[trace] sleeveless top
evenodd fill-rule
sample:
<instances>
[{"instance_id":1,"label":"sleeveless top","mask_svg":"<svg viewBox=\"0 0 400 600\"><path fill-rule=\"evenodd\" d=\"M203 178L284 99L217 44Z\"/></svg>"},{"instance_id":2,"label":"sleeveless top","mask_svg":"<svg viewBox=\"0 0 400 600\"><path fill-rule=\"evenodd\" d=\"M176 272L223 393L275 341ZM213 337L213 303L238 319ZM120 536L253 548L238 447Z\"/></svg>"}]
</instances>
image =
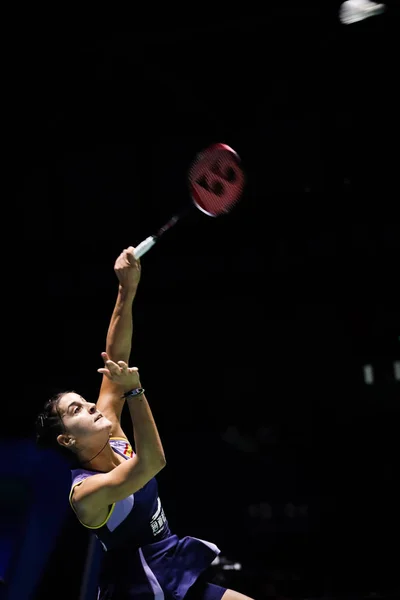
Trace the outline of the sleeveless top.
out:
<instances>
[{"instance_id":1,"label":"sleeveless top","mask_svg":"<svg viewBox=\"0 0 400 600\"><path fill-rule=\"evenodd\" d=\"M189 588L204 570L208 568L220 551L214 544L188 536L180 539L176 535L172 535L158 495L158 483L153 477L148 483L135 493L111 505L104 523L95 527L88 526L80 521L82 525L91 530L100 542L104 552L102 561L99 585L98 600L109 600L121 597L138 600L182 600ZM135 454L127 438L110 438L110 444L114 451L128 460ZM83 469L71 470L72 482L69 498L72 509L76 512L72 503L73 489L86 478L97 474L97 472Z\"/></svg>"}]
</instances>

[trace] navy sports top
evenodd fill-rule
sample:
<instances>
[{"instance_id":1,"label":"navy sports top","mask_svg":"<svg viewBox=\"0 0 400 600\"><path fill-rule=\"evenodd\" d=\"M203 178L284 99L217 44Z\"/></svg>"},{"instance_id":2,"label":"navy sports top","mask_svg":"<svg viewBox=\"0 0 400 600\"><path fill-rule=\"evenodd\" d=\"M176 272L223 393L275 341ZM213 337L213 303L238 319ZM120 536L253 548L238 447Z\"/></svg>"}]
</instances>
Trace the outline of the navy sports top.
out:
<instances>
[{"instance_id":1,"label":"navy sports top","mask_svg":"<svg viewBox=\"0 0 400 600\"><path fill-rule=\"evenodd\" d=\"M138 600L183 600L189 588L210 565L220 551L214 544L189 536L182 538L171 534L158 494L158 485L154 477L145 486L130 496L111 505L104 523L96 527L84 526L92 530L101 543L104 552L99 584L98 600L110 600L121 596ZM121 438L110 438L110 444L114 451L129 460L134 453L129 440ZM72 509L76 512L72 503L73 489L85 479L98 473L83 469L73 469L72 474L72 484L69 498Z\"/></svg>"},{"instance_id":2,"label":"navy sports top","mask_svg":"<svg viewBox=\"0 0 400 600\"><path fill-rule=\"evenodd\" d=\"M139 547L170 536L170 532L158 494L158 485L156 479L152 478L145 486L130 496L111 505L104 523L96 527L84 526L95 531L95 534L103 545L103 549L107 551L133 543ZM110 438L110 444L114 451L128 459L133 456L133 451L129 441L121 438ZM97 472L83 469L73 469L72 474L72 485L70 493L70 502L73 509L72 498L73 489L88 477L97 474Z\"/></svg>"}]
</instances>

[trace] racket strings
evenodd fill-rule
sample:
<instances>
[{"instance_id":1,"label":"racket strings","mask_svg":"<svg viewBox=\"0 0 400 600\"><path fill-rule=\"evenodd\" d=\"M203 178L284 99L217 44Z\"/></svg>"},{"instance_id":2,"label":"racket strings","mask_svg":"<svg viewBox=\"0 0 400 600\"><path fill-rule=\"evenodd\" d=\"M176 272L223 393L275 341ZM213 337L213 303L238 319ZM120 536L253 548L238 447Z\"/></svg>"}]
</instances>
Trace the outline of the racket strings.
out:
<instances>
[{"instance_id":1,"label":"racket strings","mask_svg":"<svg viewBox=\"0 0 400 600\"><path fill-rule=\"evenodd\" d=\"M220 152L208 156L202 154L192 168L190 175L194 200L198 208L210 215L215 216L228 212L240 198L244 187L244 181L243 172L236 155L232 152L228 152L224 151L223 157Z\"/></svg>"}]
</instances>

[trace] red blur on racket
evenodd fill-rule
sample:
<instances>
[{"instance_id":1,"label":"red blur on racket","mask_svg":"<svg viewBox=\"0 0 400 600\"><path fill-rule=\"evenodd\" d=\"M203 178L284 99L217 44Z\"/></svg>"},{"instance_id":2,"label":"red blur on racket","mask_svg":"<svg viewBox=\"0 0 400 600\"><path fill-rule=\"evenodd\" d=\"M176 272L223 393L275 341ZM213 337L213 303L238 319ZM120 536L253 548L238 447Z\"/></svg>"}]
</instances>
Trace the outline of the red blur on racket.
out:
<instances>
[{"instance_id":1,"label":"red blur on racket","mask_svg":"<svg viewBox=\"0 0 400 600\"><path fill-rule=\"evenodd\" d=\"M245 177L240 158L232 148L222 143L217 143L207 148L198 154L193 161L188 174L188 181L191 198L195 207L207 215L215 217L228 213L241 198L245 184ZM135 258L139 258L152 248L162 235L178 222L184 213L172 217L155 235L151 235L135 247L134 254Z\"/></svg>"}]
</instances>

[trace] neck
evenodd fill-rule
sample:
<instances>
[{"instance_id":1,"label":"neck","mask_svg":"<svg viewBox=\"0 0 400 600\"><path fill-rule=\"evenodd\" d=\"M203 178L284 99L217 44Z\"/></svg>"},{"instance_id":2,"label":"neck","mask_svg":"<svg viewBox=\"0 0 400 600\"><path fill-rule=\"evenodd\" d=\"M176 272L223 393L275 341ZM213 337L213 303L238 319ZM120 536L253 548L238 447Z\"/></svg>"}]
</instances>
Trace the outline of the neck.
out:
<instances>
[{"instance_id":1,"label":"neck","mask_svg":"<svg viewBox=\"0 0 400 600\"><path fill-rule=\"evenodd\" d=\"M97 452L96 449L85 450L85 456L79 456L79 460L83 468L90 470L104 472L108 472L114 469L120 462L117 455L113 450L109 443L108 439L103 446L98 447Z\"/></svg>"}]
</instances>

